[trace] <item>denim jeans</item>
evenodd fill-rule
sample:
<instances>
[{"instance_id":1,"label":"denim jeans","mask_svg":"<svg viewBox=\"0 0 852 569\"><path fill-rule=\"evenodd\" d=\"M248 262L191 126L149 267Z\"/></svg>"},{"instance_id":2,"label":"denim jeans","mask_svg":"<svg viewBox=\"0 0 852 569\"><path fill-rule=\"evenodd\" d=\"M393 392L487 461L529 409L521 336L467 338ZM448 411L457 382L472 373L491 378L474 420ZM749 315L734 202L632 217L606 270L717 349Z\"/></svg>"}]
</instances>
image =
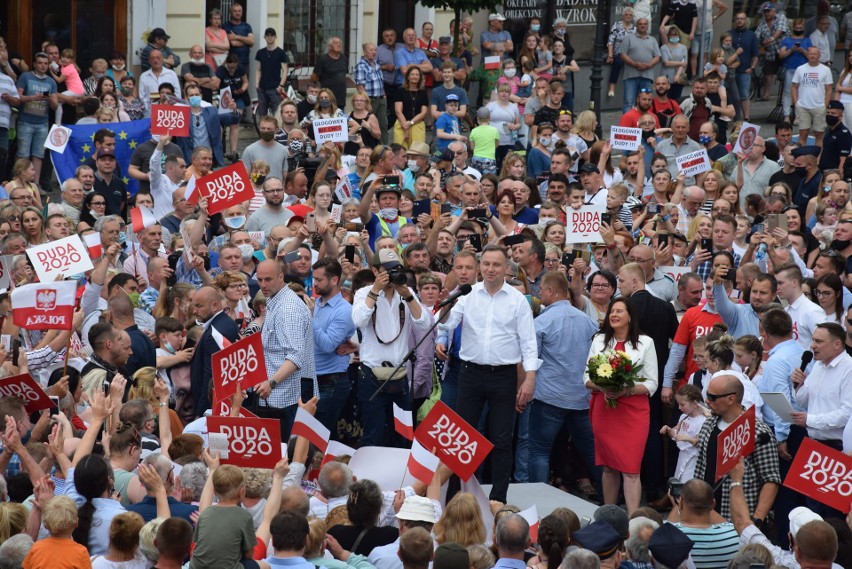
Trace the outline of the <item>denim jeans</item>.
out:
<instances>
[{"instance_id":1,"label":"denim jeans","mask_svg":"<svg viewBox=\"0 0 852 569\"><path fill-rule=\"evenodd\" d=\"M529 462L530 456L529 442L530 428L530 411L531 407L527 406L524 410L518 417L518 425L515 448L515 460L514 477L515 481L519 483L525 483L530 482L530 466Z\"/></svg>"},{"instance_id":2,"label":"denim jeans","mask_svg":"<svg viewBox=\"0 0 852 569\"><path fill-rule=\"evenodd\" d=\"M404 410L410 410L409 391L409 379L405 379L387 382L371 401L381 383L367 366L361 365L359 369L359 375L357 389L363 433L360 446L387 446L406 447L407 440L395 432L391 404L395 403Z\"/></svg>"},{"instance_id":3,"label":"denim jeans","mask_svg":"<svg viewBox=\"0 0 852 569\"><path fill-rule=\"evenodd\" d=\"M749 100L750 88L752 79L752 75L744 72L742 73L736 73L736 81L738 92L740 97L740 101Z\"/></svg>"},{"instance_id":4,"label":"denim jeans","mask_svg":"<svg viewBox=\"0 0 852 569\"><path fill-rule=\"evenodd\" d=\"M563 409L538 400L533 400L530 405L531 411L529 429L530 434L529 447L529 460L530 482L548 482L550 473L550 458L557 435L564 427L569 433L575 446L583 457L587 467L594 477L597 489L601 489L601 468L596 466L594 440L588 410L577 410Z\"/></svg>"},{"instance_id":5,"label":"denim jeans","mask_svg":"<svg viewBox=\"0 0 852 569\"><path fill-rule=\"evenodd\" d=\"M326 375L327 383L319 384L319 389L320 399L317 407L316 418L327 428L331 431L331 436L336 439L337 423L341 413L345 405L352 387L347 373L343 372L338 374L330 374L330 377Z\"/></svg>"},{"instance_id":6,"label":"denim jeans","mask_svg":"<svg viewBox=\"0 0 852 569\"><path fill-rule=\"evenodd\" d=\"M634 77L629 79L624 79L624 97L623 112L626 113L633 108L637 96L641 88L645 88L652 89L653 85L653 80L642 77Z\"/></svg>"},{"instance_id":7,"label":"denim jeans","mask_svg":"<svg viewBox=\"0 0 852 569\"><path fill-rule=\"evenodd\" d=\"M782 96L782 101L783 117L790 119L791 114L792 102L792 90L793 78L795 73L795 69L786 69L785 71Z\"/></svg>"},{"instance_id":8,"label":"denim jeans","mask_svg":"<svg viewBox=\"0 0 852 569\"><path fill-rule=\"evenodd\" d=\"M282 99L277 89L263 90L258 89L257 93L258 97L258 103L257 112L258 116L263 116L269 114L274 116Z\"/></svg>"},{"instance_id":9,"label":"denim jeans","mask_svg":"<svg viewBox=\"0 0 852 569\"><path fill-rule=\"evenodd\" d=\"M446 372L441 387L441 401L453 410L457 411L459 380L459 374L461 362L458 358L450 356L446 364Z\"/></svg>"},{"instance_id":10,"label":"denim jeans","mask_svg":"<svg viewBox=\"0 0 852 569\"><path fill-rule=\"evenodd\" d=\"M514 428L516 395L517 389L517 368L513 365L486 372L463 361L459 375L458 414L471 425L477 425L487 402L489 409L487 421L488 427L488 438L495 447L490 454L492 479L492 487L490 499L506 503L512 468L512 440Z\"/></svg>"}]
</instances>

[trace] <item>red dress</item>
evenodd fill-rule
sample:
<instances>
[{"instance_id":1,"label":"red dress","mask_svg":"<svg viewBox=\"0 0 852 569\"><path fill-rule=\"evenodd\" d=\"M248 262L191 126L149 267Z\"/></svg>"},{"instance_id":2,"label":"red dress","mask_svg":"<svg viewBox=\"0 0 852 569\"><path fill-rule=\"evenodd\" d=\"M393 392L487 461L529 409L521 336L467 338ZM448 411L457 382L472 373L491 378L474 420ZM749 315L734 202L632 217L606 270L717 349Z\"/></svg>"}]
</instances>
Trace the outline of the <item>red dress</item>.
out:
<instances>
[{"instance_id":1,"label":"red dress","mask_svg":"<svg viewBox=\"0 0 852 569\"><path fill-rule=\"evenodd\" d=\"M623 397L619 398L617 408L608 408L603 393L593 390L590 405L590 417L595 443L596 465L609 467L620 472L630 474L639 474L649 431L650 414L649 397L643 394ZM625 347L624 342L617 342L614 350L623 351Z\"/></svg>"}]
</instances>

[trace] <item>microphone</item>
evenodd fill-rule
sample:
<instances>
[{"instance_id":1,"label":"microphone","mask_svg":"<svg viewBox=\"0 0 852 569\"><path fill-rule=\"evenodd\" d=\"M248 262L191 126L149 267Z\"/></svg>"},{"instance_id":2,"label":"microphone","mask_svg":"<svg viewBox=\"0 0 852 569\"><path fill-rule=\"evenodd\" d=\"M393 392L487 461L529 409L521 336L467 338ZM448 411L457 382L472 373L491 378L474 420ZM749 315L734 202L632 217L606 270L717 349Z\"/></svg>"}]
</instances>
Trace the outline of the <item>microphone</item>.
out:
<instances>
[{"instance_id":1,"label":"microphone","mask_svg":"<svg viewBox=\"0 0 852 569\"><path fill-rule=\"evenodd\" d=\"M811 362L813 359L813 353L810 351L803 351L801 359L800 371L804 372L806 368Z\"/></svg>"},{"instance_id":2,"label":"microphone","mask_svg":"<svg viewBox=\"0 0 852 569\"><path fill-rule=\"evenodd\" d=\"M463 284L457 291L451 294L448 298L443 301L438 305L437 309L440 309L455 302L459 298L470 293L472 289L471 285L467 284Z\"/></svg>"}]
</instances>

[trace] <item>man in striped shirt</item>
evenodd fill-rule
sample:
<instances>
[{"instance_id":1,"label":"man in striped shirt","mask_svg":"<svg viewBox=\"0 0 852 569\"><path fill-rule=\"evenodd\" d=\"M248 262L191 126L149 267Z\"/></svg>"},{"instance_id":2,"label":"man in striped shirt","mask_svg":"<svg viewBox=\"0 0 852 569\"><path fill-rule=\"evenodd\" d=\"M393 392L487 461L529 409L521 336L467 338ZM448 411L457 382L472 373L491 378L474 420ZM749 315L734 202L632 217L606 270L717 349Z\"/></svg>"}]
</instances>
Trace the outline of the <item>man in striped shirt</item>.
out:
<instances>
[{"instance_id":1,"label":"man in striped shirt","mask_svg":"<svg viewBox=\"0 0 852 569\"><path fill-rule=\"evenodd\" d=\"M693 479L684 484L676 508L672 510L669 520L695 543L691 553L696 569L714 569L727 566L729 560L737 554L739 547L739 537L733 524L725 520L714 510L715 502L712 486L703 480Z\"/></svg>"}]
</instances>

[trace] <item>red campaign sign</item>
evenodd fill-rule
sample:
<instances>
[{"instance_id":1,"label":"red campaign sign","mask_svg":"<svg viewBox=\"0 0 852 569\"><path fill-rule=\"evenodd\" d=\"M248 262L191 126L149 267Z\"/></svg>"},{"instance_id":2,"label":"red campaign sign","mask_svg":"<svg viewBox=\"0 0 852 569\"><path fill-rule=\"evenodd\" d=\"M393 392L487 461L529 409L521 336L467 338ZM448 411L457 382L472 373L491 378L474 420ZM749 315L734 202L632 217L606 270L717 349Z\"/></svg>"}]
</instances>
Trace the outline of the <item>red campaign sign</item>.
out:
<instances>
[{"instance_id":1,"label":"red campaign sign","mask_svg":"<svg viewBox=\"0 0 852 569\"><path fill-rule=\"evenodd\" d=\"M681 165L682 169L686 169L691 167L700 165L703 161L703 159L701 158L697 158L692 160L683 162Z\"/></svg>"},{"instance_id":2,"label":"red campaign sign","mask_svg":"<svg viewBox=\"0 0 852 569\"><path fill-rule=\"evenodd\" d=\"M282 456L280 425L279 421L275 419L237 418L211 416L207 418L208 433L220 433L225 435L228 441L228 457L220 462L241 467L264 468L272 469Z\"/></svg>"},{"instance_id":3,"label":"red campaign sign","mask_svg":"<svg viewBox=\"0 0 852 569\"><path fill-rule=\"evenodd\" d=\"M415 439L427 450L437 449L437 457L464 481L468 481L493 448L493 444L440 400L427 415L418 427L415 433Z\"/></svg>"},{"instance_id":4,"label":"red campaign sign","mask_svg":"<svg viewBox=\"0 0 852 569\"><path fill-rule=\"evenodd\" d=\"M236 392L236 386L239 382L242 389L246 390L268 379L261 337L257 334L253 334L213 354L211 361L214 381L214 402L230 398Z\"/></svg>"},{"instance_id":5,"label":"red campaign sign","mask_svg":"<svg viewBox=\"0 0 852 569\"><path fill-rule=\"evenodd\" d=\"M219 416L226 417L230 416L231 406L230 399L224 399L213 404L212 410L214 416ZM242 406L239 411L239 416L245 418L259 418L258 416Z\"/></svg>"},{"instance_id":6,"label":"red campaign sign","mask_svg":"<svg viewBox=\"0 0 852 569\"><path fill-rule=\"evenodd\" d=\"M755 407L752 406L718 435L717 444L716 479L718 481L736 465L741 457L747 457L755 450Z\"/></svg>"},{"instance_id":7,"label":"red campaign sign","mask_svg":"<svg viewBox=\"0 0 852 569\"><path fill-rule=\"evenodd\" d=\"M801 444L784 481L784 486L845 513L849 513L852 497L852 457L844 454L814 440L806 437Z\"/></svg>"},{"instance_id":8,"label":"red campaign sign","mask_svg":"<svg viewBox=\"0 0 852 569\"><path fill-rule=\"evenodd\" d=\"M190 198L191 203L197 203L201 196L208 197L208 214L212 215L233 206L252 199L254 195L254 191L244 164L241 160L232 165L213 172L197 180L195 184L195 189Z\"/></svg>"},{"instance_id":9,"label":"red campaign sign","mask_svg":"<svg viewBox=\"0 0 852 569\"><path fill-rule=\"evenodd\" d=\"M150 131L152 135L169 135L175 137L189 137L190 108L188 106L166 105L158 105L156 104L151 106L151 124Z\"/></svg>"},{"instance_id":10,"label":"red campaign sign","mask_svg":"<svg viewBox=\"0 0 852 569\"><path fill-rule=\"evenodd\" d=\"M0 379L0 398L7 397L16 397L24 401L27 414L52 407L53 404L48 395L30 374L22 374L16 376Z\"/></svg>"}]
</instances>

